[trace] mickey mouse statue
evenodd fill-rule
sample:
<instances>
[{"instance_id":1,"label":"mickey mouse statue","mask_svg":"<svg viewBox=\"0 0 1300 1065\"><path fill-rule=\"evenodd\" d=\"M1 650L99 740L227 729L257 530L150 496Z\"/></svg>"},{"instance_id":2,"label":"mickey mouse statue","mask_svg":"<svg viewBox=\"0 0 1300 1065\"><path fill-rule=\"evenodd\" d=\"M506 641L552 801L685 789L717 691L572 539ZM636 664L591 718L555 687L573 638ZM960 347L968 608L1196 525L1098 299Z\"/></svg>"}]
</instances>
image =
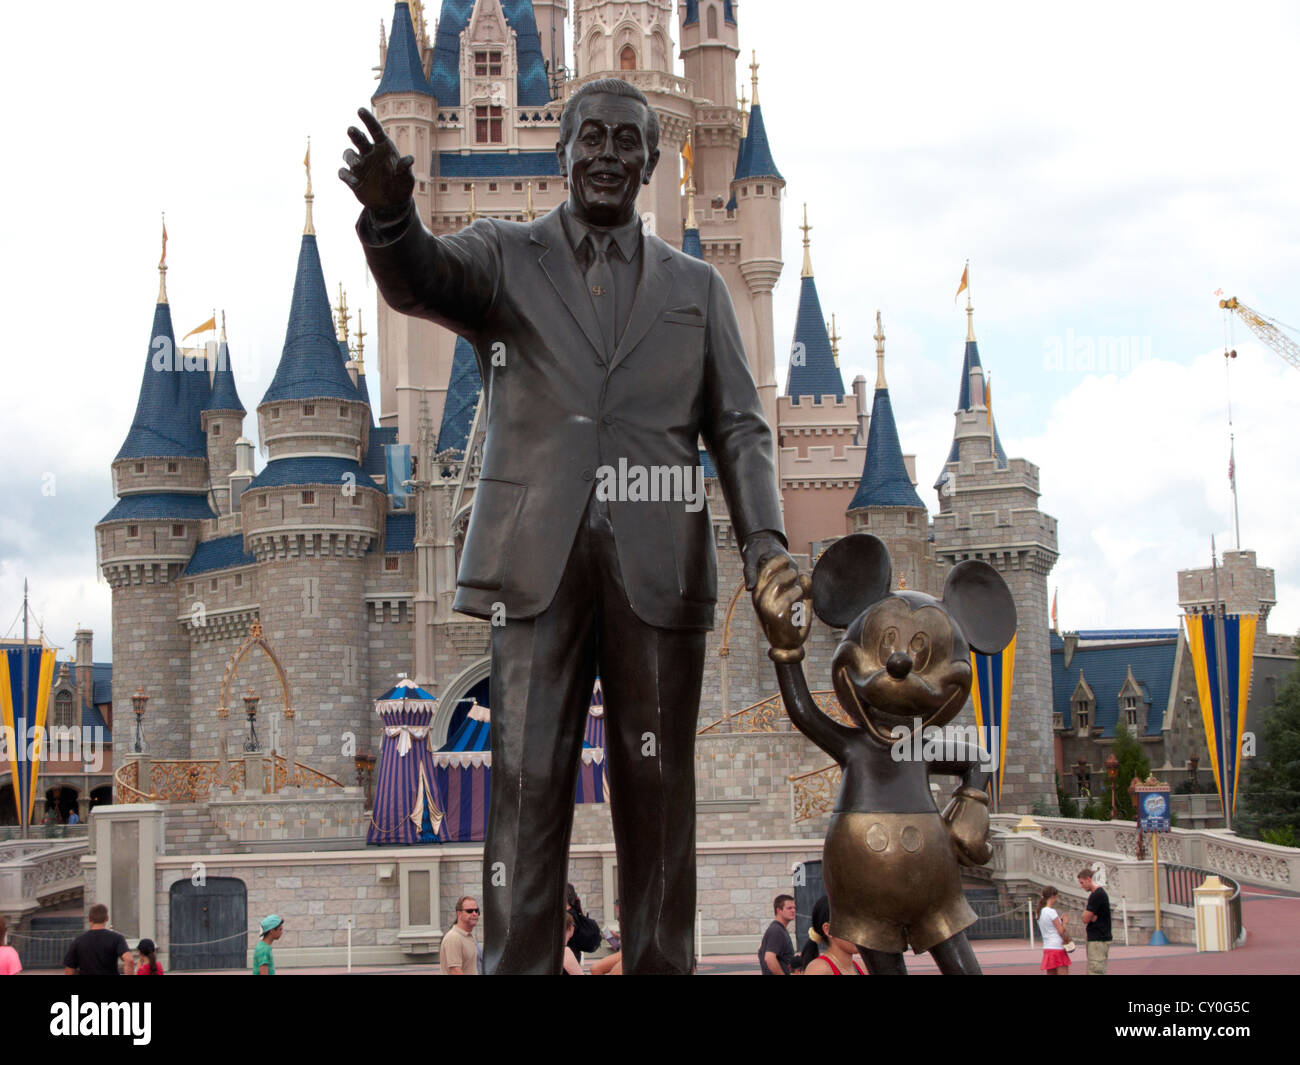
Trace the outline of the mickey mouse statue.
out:
<instances>
[{"instance_id":1,"label":"mickey mouse statue","mask_svg":"<svg viewBox=\"0 0 1300 1065\"><path fill-rule=\"evenodd\" d=\"M980 968L964 931L978 919L962 894L959 865L980 866L990 859L987 781L990 756L979 747L947 735L939 745L919 742L952 720L965 705L972 681L971 649L990 655L1004 649L1016 631L1016 606L1002 577L986 562L962 561L949 572L941 600L910 590L891 591L891 562L883 541L869 534L853 534L834 543L818 560L811 579L769 562L760 575L753 597L770 608L759 615L778 619L764 625L787 712L796 726L843 767L842 781L824 847L822 869L835 935L857 945L871 974L905 974L904 950L929 951L944 974L980 974ZM834 629L847 629L832 658L832 682L838 701L858 727L846 727L824 715L811 697L801 664L810 627L809 600L818 617ZM929 793L930 773L958 776L962 781L941 814ZM940 750L932 761L921 753Z\"/></svg>"}]
</instances>

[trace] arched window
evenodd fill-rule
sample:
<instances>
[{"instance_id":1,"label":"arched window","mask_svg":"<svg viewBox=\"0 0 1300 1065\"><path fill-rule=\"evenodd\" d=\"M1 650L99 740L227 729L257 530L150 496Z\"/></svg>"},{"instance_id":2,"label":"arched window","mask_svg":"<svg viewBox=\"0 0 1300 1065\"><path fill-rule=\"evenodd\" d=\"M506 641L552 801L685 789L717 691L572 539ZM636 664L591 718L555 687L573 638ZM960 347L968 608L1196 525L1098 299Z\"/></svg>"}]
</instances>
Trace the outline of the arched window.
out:
<instances>
[{"instance_id":1,"label":"arched window","mask_svg":"<svg viewBox=\"0 0 1300 1065\"><path fill-rule=\"evenodd\" d=\"M64 691L56 696L55 702L54 727L70 727L74 725L73 716L73 699L71 693Z\"/></svg>"},{"instance_id":2,"label":"arched window","mask_svg":"<svg viewBox=\"0 0 1300 1065\"><path fill-rule=\"evenodd\" d=\"M620 70L637 70L637 57L635 51L631 45L626 45L620 52Z\"/></svg>"},{"instance_id":3,"label":"arched window","mask_svg":"<svg viewBox=\"0 0 1300 1065\"><path fill-rule=\"evenodd\" d=\"M708 38L716 38L718 35L718 27L717 4L710 4L707 10L707 20L706 24Z\"/></svg>"}]
</instances>

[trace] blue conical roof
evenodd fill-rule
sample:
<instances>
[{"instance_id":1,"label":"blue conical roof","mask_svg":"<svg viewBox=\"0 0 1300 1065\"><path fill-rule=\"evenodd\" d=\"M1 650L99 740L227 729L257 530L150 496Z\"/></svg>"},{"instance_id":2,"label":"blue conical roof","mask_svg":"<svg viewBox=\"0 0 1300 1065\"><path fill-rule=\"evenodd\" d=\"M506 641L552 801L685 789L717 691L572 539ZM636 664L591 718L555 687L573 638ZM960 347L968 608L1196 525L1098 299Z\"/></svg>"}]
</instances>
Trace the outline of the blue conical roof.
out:
<instances>
[{"instance_id":1,"label":"blue conical roof","mask_svg":"<svg viewBox=\"0 0 1300 1065\"><path fill-rule=\"evenodd\" d=\"M209 411L237 411L242 414L245 410L237 392L233 371L231 367L227 342L223 341L219 343L217 365L212 381L210 395L202 410Z\"/></svg>"},{"instance_id":2,"label":"blue conical roof","mask_svg":"<svg viewBox=\"0 0 1300 1065\"><path fill-rule=\"evenodd\" d=\"M416 93L432 96L434 93L424 75L409 6L406 0L399 0L395 6L383 73L379 84L372 98L391 93Z\"/></svg>"},{"instance_id":3,"label":"blue conical roof","mask_svg":"<svg viewBox=\"0 0 1300 1065\"><path fill-rule=\"evenodd\" d=\"M874 397L863 471L857 491L849 506L850 511L864 507L920 507L924 506L911 481L904 462L888 389L877 387Z\"/></svg>"},{"instance_id":4,"label":"blue conical roof","mask_svg":"<svg viewBox=\"0 0 1300 1065\"><path fill-rule=\"evenodd\" d=\"M206 457L206 443L201 428L200 412L208 396L208 379L204 362L192 370L184 370L179 348L175 340L169 303L156 304L148 351L135 414L130 430L115 459L128 459L152 457Z\"/></svg>"},{"instance_id":5,"label":"blue conical roof","mask_svg":"<svg viewBox=\"0 0 1300 1065\"><path fill-rule=\"evenodd\" d=\"M750 112L748 132L743 144L738 160L737 170L733 180L750 179L762 177L784 180L773 159L764 123L761 105L755 103Z\"/></svg>"},{"instance_id":6,"label":"blue conical roof","mask_svg":"<svg viewBox=\"0 0 1300 1065\"><path fill-rule=\"evenodd\" d=\"M325 284L315 234L303 234L284 347L275 375L261 403L300 399L333 398L356 401L359 397L342 360L331 308Z\"/></svg>"},{"instance_id":7,"label":"blue conical roof","mask_svg":"<svg viewBox=\"0 0 1300 1065\"><path fill-rule=\"evenodd\" d=\"M957 410L969 412L974 409L970 391L970 381L971 371L978 367L982 369L977 343L974 339L967 339L965 347ZM999 467L1006 467L1007 459L994 422L993 427L993 453L997 460ZM954 438L946 463L959 461L959 442ZM943 483L944 474L941 474L936 487Z\"/></svg>"},{"instance_id":8,"label":"blue conical roof","mask_svg":"<svg viewBox=\"0 0 1300 1065\"><path fill-rule=\"evenodd\" d=\"M740 179L743 165L747 148L748 138L743 136L739 143L736 165L732 180L734 187L734 182ZM737 197L733 186L730 197L726 205L726 210L734 212L737 208Z\"/></svg>"},{"instance_id":9,"label":"blue conical roof","mask_svg":"<svg viewBox=\"0 0 1300 1065\"><path fill-rule=\"evenodd\" d=\"M801 279L801 290L786 395L791 397L832 395L841 399L845 393L841 374L834 358L814 278L807 275ZM802 344L802 365L797 365L794 358Z\"/></svg>"},{"instance_id":10,"label":"blue conical roof","mask_svg":"<svg viewBox=\"0 0 1300 1065\"><path fill-rule=\"evenodd\" d=\"M692 227L685 230L681 251L703 261L704 255L698 227Z\"/></svg>"},{"instance_id":11,"label":"blue conical roof","mask_svg":"<svg viewBox=\"0 0 1300 1065\"><path fill-rule=\"evenodd\" d=\"M551 101L551 92L545 69L540 39L531 0L502 0L502 9L508 23L516 33L517 101L520 106L543 106ZM467 26L475 5L475 0L443 0L437 25L430 85L440 107L456 107L461 105L460 37Z\"/></svg>"},{"instance_id":12,"label":"blue conical roof","mask_svg":"<svg viewBox=\"0 0 1300 1065\"><path fill-rule=\"evenodd\" d=\"M446 399L443 411L437 445L437 452L455 450L463 454L468 444L468 437L481 388L481 380L475 354L472 346L464 337L458 337L455 346Z\"/></svg>"}]
</instances>

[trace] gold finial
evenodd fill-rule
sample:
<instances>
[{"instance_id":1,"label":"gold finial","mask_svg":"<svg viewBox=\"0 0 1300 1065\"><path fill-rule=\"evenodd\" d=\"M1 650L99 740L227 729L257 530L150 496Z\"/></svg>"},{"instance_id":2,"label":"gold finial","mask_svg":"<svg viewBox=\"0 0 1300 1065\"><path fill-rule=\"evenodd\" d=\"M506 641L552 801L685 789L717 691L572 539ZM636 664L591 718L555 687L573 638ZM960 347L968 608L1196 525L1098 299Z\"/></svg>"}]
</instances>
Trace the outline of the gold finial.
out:
<instances>
[{"instance_id":1,"label":"gold finial","mask_svg":"<svg viewBox=\"0 0 1300 1065\"><path fill-rule=\"evenodd\" d=\"M226 322L226 317L224 308L221 313L221 327L220 342L223 344L227 343Z\"/></svg>"},{"instance_id":2,"label":"gold finial","mask_svg":"<svg viewBox=\"0 0 1300 1065\"><path fill-rule=\"evenodd\" d=\"M307 154L302 157L302 165L307 169L307 195L303 197L307 202L307 222L302 228L303 236L316 236L316 227L312 224L311 215L311 204L316 197L312 195L311 188L311 138L307 137Z\"/></svg>"},{"instance_id":3,"label":"gold finial","mask_svg":"<svg viewBox=\"0 0 1300 1065\"><path fill-rule=\"evenodd\" d=\"M756 50L752 52L752 61L750 65L752 80L752 88L753 92L752 101L752 106L755 107L759 106L758 72L760 65L756 59Z\"/></svg>"},{"instance_id":4,"label":"gold finial","mask_svg":"<svg viewBox=\"0 0 1300 1065\"><path fill-rule=\"evenodd\" d=\"M695 186L693 174L688 181L687 186L687 211L686 230L698 230L699 228L695 206Z\"/></svg>"},{"instance_id":5,"label":"gold finial","mask_svg":"<svg viewBox=\"0 0 1300 1065\"><path fill-rule=\"evenodd\" d=\"M469 218L472 223L477 220L478 216L476 204L476 183L471 183L470 194Z\"/></svg>"},{"instance_id":6,"label":"gold finial","mask_svg":"<svg viewBox=\"0 0 1300 1065\"><path fill-rule=\"evenodd\" d=\"M739 96L740 102L741 124L741 135L742 139L748 135L748 106L749 101L745 95L743 85L742 85Z\"/></svg>"},{"instance_id":7,"label":"gold finial","mask_svg":"<svg viewBox=\"0 0 1300 1065\"><path fill-rule=\"evenodd\" d=\"M885 341L880 310L876 314L876 322L877 328L874 338L876 342L876 351L878 366L878 373L875 388L878 390L887 388L884 367Z\"/></svg>"},{"instance_id":8,"label":"gold finial","mask_svg":"<svg viewBox=\"0 0 1300 1065\"><path fill-rule=\"evenodd\" d=\"M339 285L339 304L335 307L337 338L346 343L349 337L348 321L349 317L345 291L340 280Z\"/></svg>"},{"instance_id":9,"label":"gold finial","mask_svg":"<svg viewBox=\"0 0 1300 1065\"><path fill-rule=\"evenodd\" d=\"M809 233L813 227L808 224L807 207L806 202L803 207L803 223L799 228L804 232L803 241L804 257L801 278L810 278L814 276L811 262Z\"/></svg>"},{"instance_id":10,"label":"gold finial","mask_svg":"<svg viewBox=\"0 0 1300 1065\"><path fill-rule=\"evenodd\" d=\"M356 311L357 321L357 325L355 333L356 341L355 360L357 367L358 376L364 375L364 371L363 354L364 350L363 343L365 334L362 328L362 312L359 306Z\"/></svg>"},{"instance_id":11,"label":"gold finial","mask_svg":"<svg viewBox=\"0 0 1300 1065\"><path fill-rule=\"evenodd\" d=\"M528 180L526 188L526 206L525 213L528 221L533 221L536 217L536 212L533 201L533 188L532 181Z\"/></svg>"},{"instance_id":12,"label":"gold finial","mask_svg":"<svg viewBox=\"0 0 1300 1065\"><path fill-rule=\"evenodd\" d=\"M426 26L422 0L410 0L409 5L412 15L418 43L422 49L426 49L428 45Z\"/></svg>"},{"instance_id":13,"label":"gold finial","mask_svg":"<svg viewBox=\"0 0 1300 1065\"><path fill-rule=\"evenodd\" d=\"M157 302L165 305L168 301L165 285L165 275L167 270L166 257L167 233L165 223L165 212L162 212L162 220L161 255L159 264L160 280L159 296Z\"/></svg>"},{"instance_id":14,"label":"gold finial","mask_svg":"<svg viewBox=\"0 0 1300 1065\"><path fill-rule=\"evenodd\" d=\"M839 365L838 343L841 338L837 333L835 313L833 313L829 327L829 338L831 345L832 354L837 368Z\"/></svg>"}]
</instances>

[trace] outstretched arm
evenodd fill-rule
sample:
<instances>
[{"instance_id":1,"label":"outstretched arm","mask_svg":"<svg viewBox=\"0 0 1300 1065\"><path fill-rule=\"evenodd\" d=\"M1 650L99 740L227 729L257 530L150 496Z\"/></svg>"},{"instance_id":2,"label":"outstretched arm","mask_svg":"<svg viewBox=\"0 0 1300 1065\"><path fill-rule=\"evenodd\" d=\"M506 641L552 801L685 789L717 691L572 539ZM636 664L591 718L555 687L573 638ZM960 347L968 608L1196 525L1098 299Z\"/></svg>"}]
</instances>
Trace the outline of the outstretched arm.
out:
<instances>
[{"instance_id":1,"label":"outstretched arm","mask_svg":"<svg viewBox=\"0 0 1300 1065\"><path fill-rule=\"evenodd\" d=\"M799 730L822 749L842 764L850 730L829 718L820 710L810 692L800 662L788 663L777 662L776 669L778 680L786 710L792 721Z\"/></svg>"},{"instance_id":2,"label":"outstretched arm","mask_svg":"<svg viewBox=\"0 0 1300 1065\"><path fill-rule=\"evenodd\" d=\"M362 108L358 113L374 142L354 126L347 131L356 149L343 153L347 166L339 170L339 177L350 187L364 208L356 226L369 266L387 303L399 312L428 318L458 332L472 331L482 325L496 299L500 278L500 255L496 229L485 219L456 234L441 238L434 237L420 220L411 196L414 189L413 157L398 155L396 147L372 113Z\"/></svg>"}]
</instances>

